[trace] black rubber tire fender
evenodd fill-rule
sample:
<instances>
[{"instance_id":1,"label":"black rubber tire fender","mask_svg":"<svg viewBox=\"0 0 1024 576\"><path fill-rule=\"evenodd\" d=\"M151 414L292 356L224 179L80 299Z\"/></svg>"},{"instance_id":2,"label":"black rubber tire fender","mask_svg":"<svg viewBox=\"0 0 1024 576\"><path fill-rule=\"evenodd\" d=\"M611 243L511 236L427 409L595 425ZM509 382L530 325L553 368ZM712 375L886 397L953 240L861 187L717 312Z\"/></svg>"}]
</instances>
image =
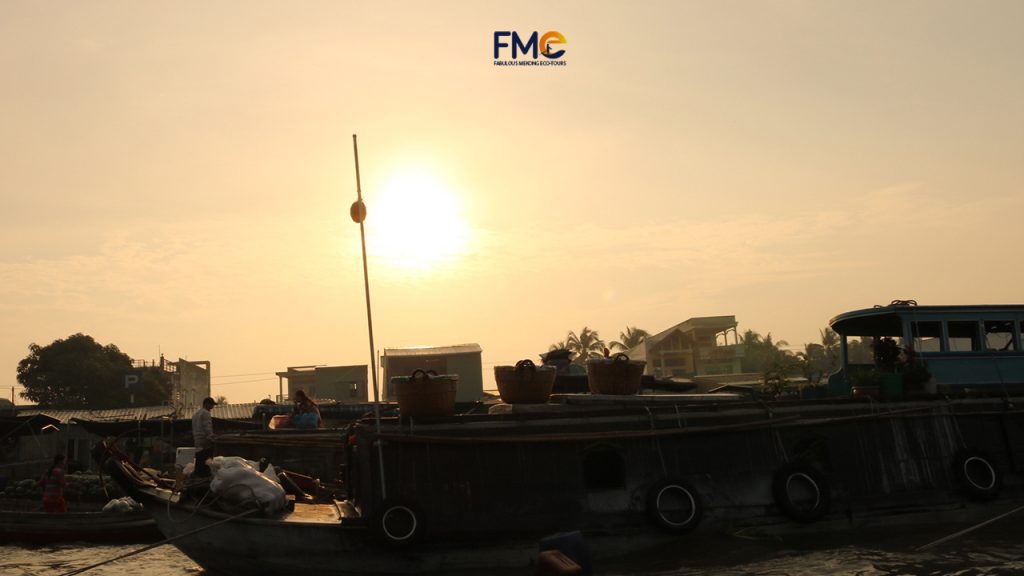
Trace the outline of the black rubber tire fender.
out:
<instances>
[{"instance_id":1,"label":"black rubber tire fender","mask_svg":"<svg viewBox=\"0 0 1024 576\"><path fill-rule=\"evenodd\" d=\"M983 500L989 500L997 497L1002 486L1002 476L985 453L976 449L965 449L958 452L954 457L953 465L954 476L963 492L976 499Z\"/></svg>"},{"instance_id":2,"label":"black rubber tire fender","mask_svg":"<svg viewBox=\"0 0 1024 576\"><path fill-rule=\"evenodd\" d=\"M385 542L395 547L407 547L418 541L423 534L423 516L419 507L407 500L389 499L382 503L380 513L377 517L375 524L378 532Z\"/></svg>"},{"instance_id":3,"label":"black rubber tire fender","mask_svg":"<svg viewBox=\"0 0 1024 576\"><path fill-rule=\"evenodd\" d=\"M665 532L678 534L688 532L698 525L703 513L703 506L696 490L686 482L668 479L655 483L649 490L647 496L646 510L649 520L659 529ZM671 507L674 502L683 504L680 508Z\"/></svg>"},{"instance_id":4,"label":"black rubber tire fender","mask_svg":"<svg viewBox=\"0 0 1024 576\"><path fill-rule=\"evenodd\" d=\"M824 475L810 464L803 462L797 461L788 463L780 467L773 476L772 487L773 498L784 515L797 522L804 523L810 523L818 520L827 514L830 502L830 489L828 481ZM796 500L793 496L793 490L800 487L804 489L809 498Z\"/></svg>"}]
</instances>

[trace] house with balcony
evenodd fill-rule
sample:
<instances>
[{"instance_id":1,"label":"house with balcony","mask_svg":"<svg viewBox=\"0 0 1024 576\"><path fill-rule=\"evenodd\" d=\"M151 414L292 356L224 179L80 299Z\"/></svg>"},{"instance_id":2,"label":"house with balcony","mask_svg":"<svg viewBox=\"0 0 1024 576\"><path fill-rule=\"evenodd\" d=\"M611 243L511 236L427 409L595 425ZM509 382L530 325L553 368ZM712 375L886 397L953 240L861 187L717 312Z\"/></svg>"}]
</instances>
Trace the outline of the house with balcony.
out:
<instances>
[{"instance_id":1,"label":"house with balcony","mask_svg":"<svg viewBox=\"0 0 1024 576\"><path fill-rule=\"evenodd\" d=\"M693 378L704 376L718 376L742 373L741 364L745 347L739 342L735 315L691 318L649 337L645 341L627 352L631 359L646 361L645 373L660 378L680 377Z\"/></svg>"}]
</instances>

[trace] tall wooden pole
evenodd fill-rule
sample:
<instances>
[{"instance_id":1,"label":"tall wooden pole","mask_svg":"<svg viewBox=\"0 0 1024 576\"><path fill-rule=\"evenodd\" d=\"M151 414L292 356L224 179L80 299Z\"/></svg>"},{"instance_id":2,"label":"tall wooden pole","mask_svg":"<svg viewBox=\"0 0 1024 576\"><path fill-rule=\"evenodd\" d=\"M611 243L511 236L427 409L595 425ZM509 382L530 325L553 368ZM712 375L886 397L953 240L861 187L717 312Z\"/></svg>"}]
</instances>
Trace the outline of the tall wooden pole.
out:
<instances>
[{"instance_id":1,"label":"tall wooden pole","mask_svg":"<svg viewBox=\"0 0 1024 576\"><path fill-rule=\"evenodd\" d=\"M384 480L384 469L381 440L379 438L381 430L380 417L380 400L372 322L372 318L367 259L364 221L366 216L366 207L362 200L358 153L357 136L353 133L353 143L357 189L357 201L350 207L350 217L359 224L360 230L364 283L369 340L370 356L370 361L374 398L374 409L376 432L378 437L375 443L377 447L380 472L382 498L386 498L386 484Z\"/></svg>"}]
</instances>

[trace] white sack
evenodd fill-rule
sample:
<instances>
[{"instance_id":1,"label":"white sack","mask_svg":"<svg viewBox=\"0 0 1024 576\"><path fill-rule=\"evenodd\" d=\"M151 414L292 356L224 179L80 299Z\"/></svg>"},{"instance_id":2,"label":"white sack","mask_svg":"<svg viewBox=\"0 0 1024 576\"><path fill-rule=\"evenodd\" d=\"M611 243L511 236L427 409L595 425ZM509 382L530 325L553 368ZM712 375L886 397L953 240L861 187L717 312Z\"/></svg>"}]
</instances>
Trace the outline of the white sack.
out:
<instances>
[{"instance_id":1,"label":"white sack","mask_svg":"<svg viewBox=\"0 0 1024 576\"><path fill-rule=\"evenodd\" d=\"M286 502L285 491L278 482L262 473L250 462L242 458L218 456L210 460L210 466L213 476L210 487L213 492L221 497L238 504L258 502L261 508L270 513L284 509Z\"/></svg>"},{"instance_id":2,"label":"white sack","mask_svg":"<svg viewBox=\"0 0 1024 576\"><path fill-rule=\"evenodd\" d=\"M130 497L126 496L121 498L111 500L102 508L102 512L107 513L111 512L118 513L128 512L134 510L141 510L142 506Z\"/></svg>"}]
</instances>

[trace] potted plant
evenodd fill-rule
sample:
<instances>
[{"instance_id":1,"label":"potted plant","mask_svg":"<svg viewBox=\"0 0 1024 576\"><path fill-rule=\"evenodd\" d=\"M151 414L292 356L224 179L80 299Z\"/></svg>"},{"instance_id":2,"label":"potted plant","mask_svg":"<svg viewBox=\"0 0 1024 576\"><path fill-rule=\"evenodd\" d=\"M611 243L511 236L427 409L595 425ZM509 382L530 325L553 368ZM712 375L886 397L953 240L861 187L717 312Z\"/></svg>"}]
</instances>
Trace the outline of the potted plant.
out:
<instances>
[{"instance_id":1,"label":"potted plant","mask_svg":"<svg viewBox=\"0 0 1024 576\"><path fill-rule=\"evenodd\" d=\"M890 337L883 337L879 338L875 338L872 344L874 363L879 370L884 373L897 373L900 362L900 358L902 350L896 341Z\"/></svg>"},{"instance_id":2,"label":"potted plant","mask_svg":"<svg viewBox=\"0 0 1024 576\"><path fill-rule=\"evenodd\" d=\"M904 388L907 393L913 395L921 395L929 392L928 385L931 381L932 375L928 369L927 364L923 361L912 347L907 347L904 351L905 355L900 368L903 379Z\"/></svg>"},{"instance_id":3,"label":"potted plant","mask_svg":"<svg viewBox=\"0 0 1024 576\"><path fill-rule=\"evenodd\" d=\"M897 399L903 396L903 378L900 370L902 349L893 338L886 336L874 339L872 345L875 367L880 373L879 394L881 398L886 400Z\"/></svg>"},{"instance_id":4,"label":"potted plant","mask_svg":"<svg viewBox=\"0 0 1024 576\"><path fill-rule=\"evenodd\" d=\"M854 398L869 398L878 399L881 385L882 373L875 367L852 371L849 376L851 388L851 393Z\"/></svg>"}]
</instances>

